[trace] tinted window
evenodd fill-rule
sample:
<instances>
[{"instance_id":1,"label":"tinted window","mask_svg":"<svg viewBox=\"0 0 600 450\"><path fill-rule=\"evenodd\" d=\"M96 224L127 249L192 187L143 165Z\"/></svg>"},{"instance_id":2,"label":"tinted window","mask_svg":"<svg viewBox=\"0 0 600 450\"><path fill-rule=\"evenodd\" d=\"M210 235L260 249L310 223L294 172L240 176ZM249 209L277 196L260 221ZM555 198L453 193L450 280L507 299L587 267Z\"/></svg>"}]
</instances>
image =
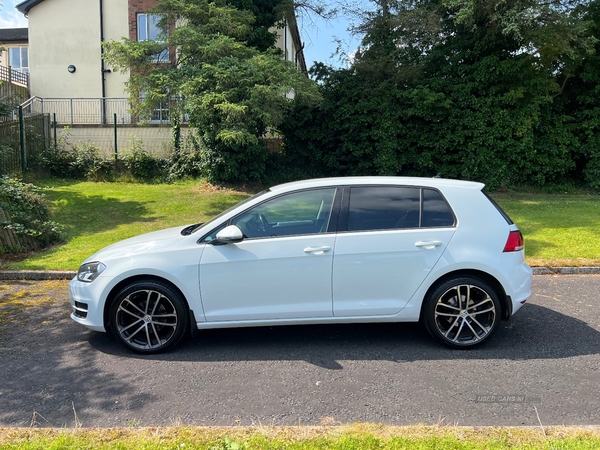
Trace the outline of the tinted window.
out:
<instances>
[{"instance_id":1,"label":"tinted window","mask_svg":"<svg viewBox=\"0 0 600 450\"><path fill-rule=\"evenodd\" d=\"M247 238L274 236L281 236L322 233L327 230L336 188L321 189L304 191L284 195L265 202L234 218L231 223L238 226Z\"/></svg>"},{"instance_id":2,"label":"tinted window","mask_svg":"<svg viewBox=\"0 0 600 450\"><path fill-rule=\"evenodd\" d=\"M420 217L420 189L416 188L381 186L370 186L368 187L352 187L350 191L349 204L348 231L360 231L390 229L413 228L419 227Z\"/></svg>"},{"instance_id":3,"label":"tinted window","mask_svg":"<svg viewBox=\"0 0 600 450\"><path fill-rule=\"evenodd\" d=\"M445 227L454 225L454 216L448 204L438 191L430 189L423 189L423 197L422 220L421 227Z\"/></svg>"}]
</instances>

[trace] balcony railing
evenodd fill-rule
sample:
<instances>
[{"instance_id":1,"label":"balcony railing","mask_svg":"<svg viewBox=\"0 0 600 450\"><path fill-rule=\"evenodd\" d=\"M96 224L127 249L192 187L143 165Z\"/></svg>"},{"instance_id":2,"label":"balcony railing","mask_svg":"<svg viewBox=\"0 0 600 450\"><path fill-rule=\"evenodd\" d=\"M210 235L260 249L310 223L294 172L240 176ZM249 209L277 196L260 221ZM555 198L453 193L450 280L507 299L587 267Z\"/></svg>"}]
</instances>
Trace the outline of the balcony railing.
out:
<instances>
[{"instance_id":1,"label":"balcony railing","mask_svg":"<svg viewBox=\"0 0 600 450\"><path fill-rule=\"evenodd\" d=\"M32 114L47 113L59 126L82 125L113 125L115 121L119 125L140 124L142 119L132 115L130 110L131 106L129 100L125 98L47 98L33 97L21 105L25 114ZM142 122L149 124L170 124L170 103L158 104L151 117Z\"/></svg>"},{"instance_id":2,"label":"balcony railing","mask_svg":"<svg viewBox=\"0 0 600 450\"><path fill-rule=\"evenodd\" d=\"M0 66L0 79L7 82L12 83L10 82L27 87L28 83L29 76L27 72L16 70L10 67Z\"/></svg>"}]
</instances>

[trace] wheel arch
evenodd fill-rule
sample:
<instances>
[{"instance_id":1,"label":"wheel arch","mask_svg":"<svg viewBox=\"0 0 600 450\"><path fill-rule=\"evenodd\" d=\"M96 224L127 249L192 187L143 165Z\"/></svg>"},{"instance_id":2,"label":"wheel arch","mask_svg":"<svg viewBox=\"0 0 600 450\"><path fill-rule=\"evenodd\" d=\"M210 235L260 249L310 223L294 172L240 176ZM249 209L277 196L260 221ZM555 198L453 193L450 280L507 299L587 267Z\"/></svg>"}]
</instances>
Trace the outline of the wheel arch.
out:
<instances>
[{"instance_id":1,"label":"wheel arch","mask_svg":"<svg viewBox=\"0 0 600 450\"><path fill-rule=\"evenodd\" d=\"M128 285L135 282L144 281L155 281L166 285L179 294L183 300L188 311L193 318L192 310L190 308L188 300L181 290L172 282L165 278L155 275L143 274L139 274L124 279L118 283L112 288L107 296L104 306L103 315L103 322L106 330L110 330L110 317L109 317L111 306L117 294Z\"/></svg>"},{"instance_id":2,"label":"wheel arch","mask_svg":"<svg viewBox=\"0 0 600 450\"><path fill-rule=\"evenodd\" d=\"M436 280L428 289L423 299L420 311L420 316L419 320L423 320L423 311L427 302L426 301L438 286L451 279L466 276L471 276L480 279L490 285L496 292L499 298L502 310L500 316L502 320L508 320L512 314L512 302L501 283L492 275L483 271L475 269L460 269L446 273Z\"/></svg>"}]
</instances>

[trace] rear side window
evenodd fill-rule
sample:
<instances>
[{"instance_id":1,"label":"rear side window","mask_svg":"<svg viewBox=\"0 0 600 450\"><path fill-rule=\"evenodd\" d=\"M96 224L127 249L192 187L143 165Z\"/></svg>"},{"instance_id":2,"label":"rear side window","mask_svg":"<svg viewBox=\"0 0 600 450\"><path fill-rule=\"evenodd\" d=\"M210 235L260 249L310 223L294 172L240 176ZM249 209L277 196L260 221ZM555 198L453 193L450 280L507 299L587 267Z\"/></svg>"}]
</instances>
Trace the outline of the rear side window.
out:
<instances>
[{"instance_id":1,"label":"rear side window","mask_svg":"<svg viewBox=\"0 0 600 450\"><path fill-rule=\"evenodd\" d=\"M347 229L349 231L362 231L427 227L446 227L454 225L454 216L448 204L440 193L436 190L416 187L376 186L350 187Z\"/></svg>"}]
</instances>

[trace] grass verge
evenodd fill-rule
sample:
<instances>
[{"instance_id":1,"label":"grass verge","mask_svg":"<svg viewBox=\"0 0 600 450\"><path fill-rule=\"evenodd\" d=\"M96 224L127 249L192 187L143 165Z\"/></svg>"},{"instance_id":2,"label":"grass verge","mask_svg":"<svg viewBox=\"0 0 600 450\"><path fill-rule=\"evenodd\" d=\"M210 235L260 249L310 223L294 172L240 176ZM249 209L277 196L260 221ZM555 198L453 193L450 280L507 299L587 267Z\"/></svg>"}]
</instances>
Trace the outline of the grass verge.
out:
<instances>
[{"instance_id":1,"label":"grass verge","mask_svg":"<svg viewBox=\"0 0 600 450\"><path fill-rule=\"evenodd\" d=\"M61 270L76 270L82 261L99 249L125 238L160 229L204 221L252 194L256 189L219 189L200 180L157 185L126 183L97 183L50 179L35 182L38 186L47 187L45 194L51 205L53 220L64 225L67 243L39 253L9 257L3 254L0 269ZM533 266L600 266L600 196L589 194L499 193L491 194L518 225L525 235L527 262Z\"/></svg>"},{"instance_id":2,"label":"grass verge","mask_svg":"<svg viewBox=\"0 0 600 450\"><path fill-rule=\"evenodd\" d=\"M184 427L92 429L0 429L0 447L7 449L78 449L83 448L106 449L224 449L277 449L281 448L305 450L310 449L434 449L438 450L453 449L583 449L600 448L600 430L595 429L560 427L542 429L447 427L416 426L408 427L399 427L365 424L354 424L345 426L291 427L236 427L232 428Z\"/></svg>"}]
</instances>

